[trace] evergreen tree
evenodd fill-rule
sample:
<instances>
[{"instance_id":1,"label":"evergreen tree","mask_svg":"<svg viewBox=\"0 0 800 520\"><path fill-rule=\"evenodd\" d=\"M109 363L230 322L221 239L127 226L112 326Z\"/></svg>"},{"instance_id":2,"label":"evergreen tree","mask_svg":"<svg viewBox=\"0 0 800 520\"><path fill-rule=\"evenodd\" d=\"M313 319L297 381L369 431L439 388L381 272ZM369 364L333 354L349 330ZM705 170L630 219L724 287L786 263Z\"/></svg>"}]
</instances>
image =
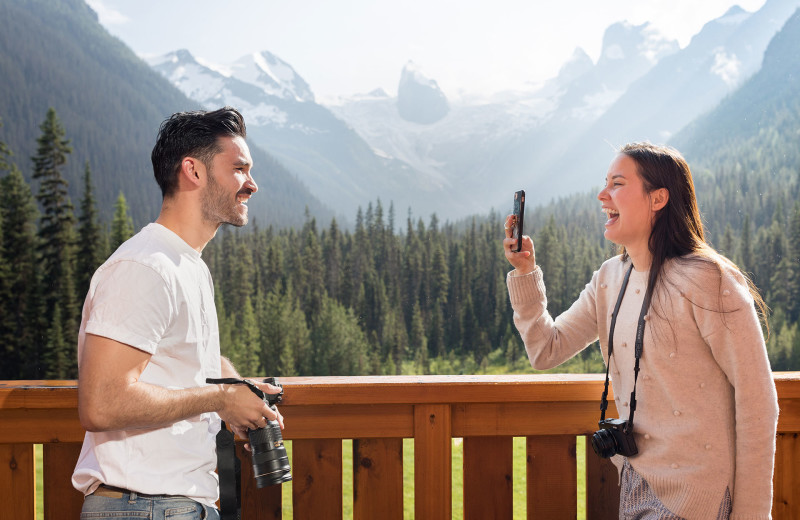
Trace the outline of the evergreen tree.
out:
<instances>
[{"instance_id":1,"label":"evergreen tree","mask_svg":"<svg viewBox=\"0 0 800 520\"><path fill-rule=\"evenodd\" d=\"M740 268L746 272L752 272L754 268L754 257L751 233L751 228L750 215L746 213L742 227L742 233L740 243L739 257L741 260Z\"/></svg>"},{"instance_id":2,"label":"evergreen tree","mask_svg":"<svg viewBox=\"0 0 800 520\"><path fill-rule=\"evenodd\" d=\"M365 335L352 312L328 297L325 296L320 314L315 317L311 333L311 342L313 350L314 375L357 375L365 373L368 357L368 343Z\"/></svg>"},{"instance_id":3,"label":"evergreen tree","mask_svg":"<svg viewBox=\"0 0 800 520\"><path fill-rule=\"evenodd\" d=\"M23 378L34 379L37 374L32 368L40 361L42 344L37 335L37 331L43 330L42 310L39 304L39 280L36 256L36 222L38 214L30 187L25 181L19 169L12 165L10 173L0 180L0 234L2 238L0 245L7 269L4 283L6 294L0 297L0 319L3 325L0 334L0 343L4 346L6 354L3 361L0 378L5 379Z\"/></svg>"},{"instance_id":4,"label":"evergreen tree","mask_svg":"<svg viewBox=\"0 0 800 520\"><path fill-rule=\"evenodd\" d=\"M730 259L735 262L735 254L733 232L731 225L728 223L725 228L725 232L723 238L722 245L720 251L721 253Z\"/></svg>"},{"instance_id":5,"label":"evergreen tree","mask_svg":"<svg viewBox=\"0 0 800 520\"><path fill-rule=\"evenodd\" d=\"M15 379L19 377L21 363L20 358L21 353L14 344L9 344L6 340L12 337L13 329L13 314L9 304L11 297L10 287L11 283L10 270L10 260L4 246L3 233L3 215L0 211L0 351L3 356L3 362L0 368L0 379Z\"/></svg>"},{"instance_id":6,"label":"evergreen tree","mask_svg":"<svg viewBox=\"0 0 800 520\"><path fill-rule=\"evenodd\" d=\"M74 378L78 375L75 370L73 358L74 345L70 345L64 331L63 326L62 313L60 304L57 301L53 314L53 318L49 325L45 336L46 342L44 349L44 374L47 379L61 379Z\"/></svg>"},{"instance_id":7,"label":"evergreen tree","mask_svg":"<svg viewBox=\"0 0 800 520\"><path fill-rule=\"evenodd\" d=\"M121 244L133 236L134 232L134 228L132 219L129 214L129 209L124 194L120 192L115 203L113 219L111 225L110 248L113 253Z\"/></svg>"},{"instance_id":8,"label":"evergreen tree","mask_svg":"<svg viewBox=\"0 0 800 520\"><path fill-rule=\"evenodd\" d=\"M10 157L13 155L10 149L6 143L0 140L0 172L9 171L11 167ZM2 120L0 117L0 128L4 127L3 126Z\"/></svg>"},{"instance_id":9,"label":"evergreen tree","mask_svg":"<svg viewBox=\"0 0 800 520\"><path fill-rule=\"evenodd\" d=\"M325 262L325 286L328 294L333 298L338 300L340 295L340 290L342 282L342 237L336 219L332 218L327 236L325 238L323 248L323 255Z\"/></svg>"},{"instance_id":10,"label":"evergreen tree","mask_svg":"<svg viewBox=\"0 0 800 520\"><path fill-rule=\"evenodd\" d=\"M43 211L40 221L39 234L43 280L46 280L44 316L48 333L45 344L47 351L45 359L52 363L47 369L48 375L61 378L73 377L77 375L75 348L77 344L78 308L75 294L75 240L73 207L67 193L67 183L61 172L71 150L63 128L54 109L49 108L44 122L40 126L42 134L37 140L37 154L32 158L34 165L33 178L39 180L39 191L37 197Z\"/></svg>"},{"instance_id":11,"label":"evergreen tree","mask_svg":"<svg viewBox=\"0 0 800 520\"><path fill-rule=\"evenodd\" d=\"M410 347L411 351L414 355L417 365L421 367L424 374L428 367L428 340L425 331L424 325L420 311L419 305L415 304L412 317L411 331L409 339Z\"/></svg>"},{"instance_id":12,"label":"evergreen tree","mask_svg":"<svg viewBox=\"0 0 800 520\"><path fill-rule=\"evenodd\" d=\"M232 331L230 355L231 360L239 372L247 377L256 375L259 371L260 333L254 309L250 297L246 296L242 307L237 311L236 316L237 327Z\"/></svg>"},{"instance_id":13,"label":"evergreen tree","mask_svg":"<svg viewBox=\"0 0 800 520\"><path fill-rule=\"evenodd\" d=\"M787 300L788 300L787 313L789 320L796 322L800 319L800 202L796 202L790 221L790 227L788 235L788 253L787 257L788 267ZM795 370L800 369L800 364L794 366Z\"/></svg>"},{"instance_id":14,"label":"evergreen tree","mask_svg":"<svg viewBox=\"0 0 800 520\"><path fill-rule=\"evenodd\" d=\"M76 262L77 271L76 275L77 287L79 298L87 293L91 278L94 272L102 263L107 255L105 250L103 237L98 219L98 213L95 200L90 167L87 160L85 167L84 180L84 193L80 207L81 211L78 221L78 248Z\"/></svg>"},{"instance_id":15,"label":"evergreen tree","mask_svg":"<svg viewBox=\"0 0 800 520\"><path fill-rule=\"evenodd\" d=\"M315 220L311 219L304 228L304 241L302 252L297 258L303 261L306 273L306 287L303 304L308 323L312 321L313 317L320 312L323 298L326 292L325 277L325 261L317 233Z\"/></svg>"},{"instance_id":16,"label":"evergreen tree","mask_svg":"<svg viewBox=\"0 0 800 520\"><path fill-rule=\"evenodd\" d=\"M555 289L565 287L562 246L563 247L553 215L551 216L546 225L537 236L538 240L536 244L536 262L541 268L548 291L548 310L553 316L557 316L564 309L563 292Z\"/></svg>"},{"instance_id":17,"label":"evergreen tree","mask_svg":"<svg viewBox=\"0 0 800 520\"><path fill-rule=\"evenodd\" d=\"M231 311L226 320L226 336L230 343L226 349L226 353L240 372L255 375L259 367L260 333L257 322L256 313L251 295L253 291L254 269L251 249L243 242L237 241L232 251L223 259L223 263L231 268L227 271L229 278L226 285L230 293L229 298L221 300L221 306Z\"/></svg>"},{"instance_id":18,"label":"evergreen tree","mask_svg":"<svg viewBox=\"0 0 800 520\"><path fill-rule=\"evenodd\" d=\"M261 370L265 373L284 376L303 375L316 375L313 370L314 359L311 350L310 335L304 314L290 284L286 289L285 294L281 294L280 288L276 287L266 296L262 310L262 314L259 320L261 341L262 347L260 351Z\"/></svg>"}]
</instances>

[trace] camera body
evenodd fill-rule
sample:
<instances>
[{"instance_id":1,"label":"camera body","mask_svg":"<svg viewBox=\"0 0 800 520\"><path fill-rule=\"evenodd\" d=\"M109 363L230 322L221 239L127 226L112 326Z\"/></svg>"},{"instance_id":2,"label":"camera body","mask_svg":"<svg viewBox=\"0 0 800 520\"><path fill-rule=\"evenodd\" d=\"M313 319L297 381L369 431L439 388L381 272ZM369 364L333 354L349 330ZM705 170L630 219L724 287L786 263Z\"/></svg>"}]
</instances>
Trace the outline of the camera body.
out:
<instances>
[{"instance_id":1,"label":"camera body","mask_svg":"<svg viewBox=\"0 0 800 520\"><path fill-rule=\"evenodd\" d=\"M609 458L615 455L629 456L636 455L638 451L633 434L633 432L627 420L619 419L607 419L598 422L600 429L594 433L591 440L594 451L602 458Z\"/></svg>"},{"instance_id":2,"label":"camera body","mask_svg":"<svg viewBox=\"0 0 800 520\"><path fill-rule=\"evenodd\" d=\"M279 484L292 480L290 464L283 440L279 423L273 420L269 420L264 428L251 429L247 431L250 443L252 464L257 487L261 488L271 485ZM283 394L282 390L279 394L270 394L258 391L260 396L270 408L274 408L275 404L281 402ZM274 378L266 378L263 382L282 387Z\"/></svg>"}]
</instances>

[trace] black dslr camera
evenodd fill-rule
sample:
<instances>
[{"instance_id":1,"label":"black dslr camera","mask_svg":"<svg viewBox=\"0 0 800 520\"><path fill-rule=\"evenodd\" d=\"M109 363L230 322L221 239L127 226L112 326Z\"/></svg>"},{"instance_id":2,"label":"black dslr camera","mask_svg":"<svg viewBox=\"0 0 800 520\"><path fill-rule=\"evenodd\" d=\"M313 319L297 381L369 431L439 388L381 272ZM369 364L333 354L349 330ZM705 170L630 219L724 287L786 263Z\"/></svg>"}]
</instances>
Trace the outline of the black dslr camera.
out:
<instances>
[{"instance_id":1,"label":"black dslr camera","mask_svg":"<svg viewBox=\"0 0 800 520\"><path fill-rule=\"evenodd\" d=\"M250 443L252 464L257 487L261 488L271 485L279 484L292 480L289 462L278 421L269 420L264 428L248 429L248 435ZM283 391L278 394L265 393L248 381L246 381L251 390L264 400L271 409L275 410L275 405L282 401ZM263 379L263 382L282 387L273 377Z\"/></svg>"},{"instance_id":2,"label":"black dslr camera","mask_svg":"<svg viewBox=\"0 0 800 520\"><path fill-rule=\"evenodd\" d=\"M591 440L594 451L602 458L609 458L615 455L632 456L638 453L632 430L627 420L619 419L608 419L599 421L600 430L594 433Z\"/></svg>"}]
</instances>

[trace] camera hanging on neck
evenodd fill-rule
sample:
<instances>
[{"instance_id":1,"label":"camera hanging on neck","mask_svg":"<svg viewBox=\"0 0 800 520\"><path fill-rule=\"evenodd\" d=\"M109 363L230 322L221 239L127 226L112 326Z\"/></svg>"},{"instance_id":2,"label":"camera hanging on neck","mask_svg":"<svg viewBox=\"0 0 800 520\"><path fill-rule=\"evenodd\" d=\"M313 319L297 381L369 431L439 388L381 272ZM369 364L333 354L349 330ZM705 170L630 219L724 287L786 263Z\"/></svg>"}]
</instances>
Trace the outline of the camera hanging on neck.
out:
<instances>
[{"instance_id":1,"label":"camera hanging on neck","mask_svg":"<svg viewBox=\"0 0 800 520\"><path fill-rule=\"evenodd\" d=\"M605 420L606 411L608 407L609 375L611 359L613 352L613 339L617 317L623 300L633 267L632 263L626 273L613 312L609 331L608 348L608 356L604 387L600 403L601 415L599 423L600 429L592 436L592 446L596 453L603 458L608 458L617 454L627 456L636 455L638 451L633 436L634 416L636 408L636 385L640 368L640 359L642 355L645 323L651 297L650 291L646 291L638 321L635 344L634 384L630 399L630 411L628 420L616 419Z\"/></svg>"}]
</instances>

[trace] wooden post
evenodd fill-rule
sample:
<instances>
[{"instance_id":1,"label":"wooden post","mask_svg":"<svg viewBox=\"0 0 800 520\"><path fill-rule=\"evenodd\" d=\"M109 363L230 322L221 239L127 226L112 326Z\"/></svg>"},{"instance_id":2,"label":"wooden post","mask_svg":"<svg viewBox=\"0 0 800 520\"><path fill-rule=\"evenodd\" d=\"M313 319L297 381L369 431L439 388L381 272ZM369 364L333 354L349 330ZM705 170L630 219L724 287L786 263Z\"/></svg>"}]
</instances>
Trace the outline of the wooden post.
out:
<instances>
[{"instance_id":1,"label":"wooden post","mask_svg":"<svg viewBox=\"0 0 800 520\"><path fill-rule=\"evenodd\" d=\"M587 520L617 520L619 515L619 496L620 490L618 472L615 466L607 459L600 458L591 447L591 439L587 437L586 446L586 473Z\"/></svg>"},{"instance_id":2,"label":"wooden post","mask_svg":"<svg viewBox=\"0 0 800 520\"><path fill-rule=\"evenodd\" d=\"M0 503L3 510L3 515L8 515L8 518L33 519L35 510L34 467L33 444L0 444Z\"/></svg>"},{"instance_id":3,"label":"wooden post","mask_svg":"<svg viewBox=\"0 0 800 520\"><path fill-rule=\"evenodd\" d=\"M415 448L415 520L450 520L452 513L452 480L451 407L445 404L415 405L414 414Z\"/></svg>"},{"instance_id":4,"label":"wooden post","mask_svg":"<svg viewBox=\"0 0 800 520\"><path fill-rule=\"evenodd\" d=\"M577 515L577 482L576 437L572 435L540 435L527 437L527 503L528 519L574 519Z\"/></svg>"},{"instance_id":5,"label":"wooden post","mask_svg":"<svg viewBox=\"0 0 800 520\"><path fill-rule=\"evenodd\" d=\"M293 441L292 450L293 465L292 469L293 481L293 517L300 519L342 520L342 439L298 439Z\"/></svg>"},{"instance_id":6,"label":"wooden post","mask_svg":"<svg viewBox=\"0 0 800 520\"><path fill-rule=\"evenodd\" d=\"M490 437L464 437L463 448L463 481L464 485L463 494L464 520L505 519L512 519L513 513L513 438L509 436L494 436Z\"/></svg>"},{"instance_id":7,"label":"wooden post","mask_svg":"<svg viewBox=\"0 0 800 520\"><path fill-rule=\"evenodd\" d=\"M353 439L354 482L353 515L354 520L369 520L373 519L392 520L403 520L403 441L399 438L387 439Z\"/></svg>"},{"instance_id":8,"label":"wooden post","mask_svg":"<svg viewBox=\"0 0 800 520\"><path fill-rule=\"evenodd\" d=\"M48 443L43 445L43 484L44 518L79 518L84 499L83 494L74 489L71 483L71 477L81 451L81 443Z\"/></svg>"},{"instance_id":9,"label":"wooden post","mask_svg":"<svg viewBox=\"0 0 800 520\"><path fill-rule=\"evenodd\" d=\"M274 485L259 489L256 484L252 464L251 453L244 449L244 442L236 442L236 451L241 463L241 484L242 518L250 520L280 520L282 516L282 485Z\"/></svg>"},{"instance_id":10,"label":"wooden post","mask_svg":"<svg viewBox=\"0 0 800 520\"><path fill-rule=\"evenodd\" d=\"M798 486L800 482L800 435L796 433L779 434L776 439L776 453L773 483L773 500L772 515L775 520L787 520L800 518L800 494Z\"/></svg>"}]
</instances>

